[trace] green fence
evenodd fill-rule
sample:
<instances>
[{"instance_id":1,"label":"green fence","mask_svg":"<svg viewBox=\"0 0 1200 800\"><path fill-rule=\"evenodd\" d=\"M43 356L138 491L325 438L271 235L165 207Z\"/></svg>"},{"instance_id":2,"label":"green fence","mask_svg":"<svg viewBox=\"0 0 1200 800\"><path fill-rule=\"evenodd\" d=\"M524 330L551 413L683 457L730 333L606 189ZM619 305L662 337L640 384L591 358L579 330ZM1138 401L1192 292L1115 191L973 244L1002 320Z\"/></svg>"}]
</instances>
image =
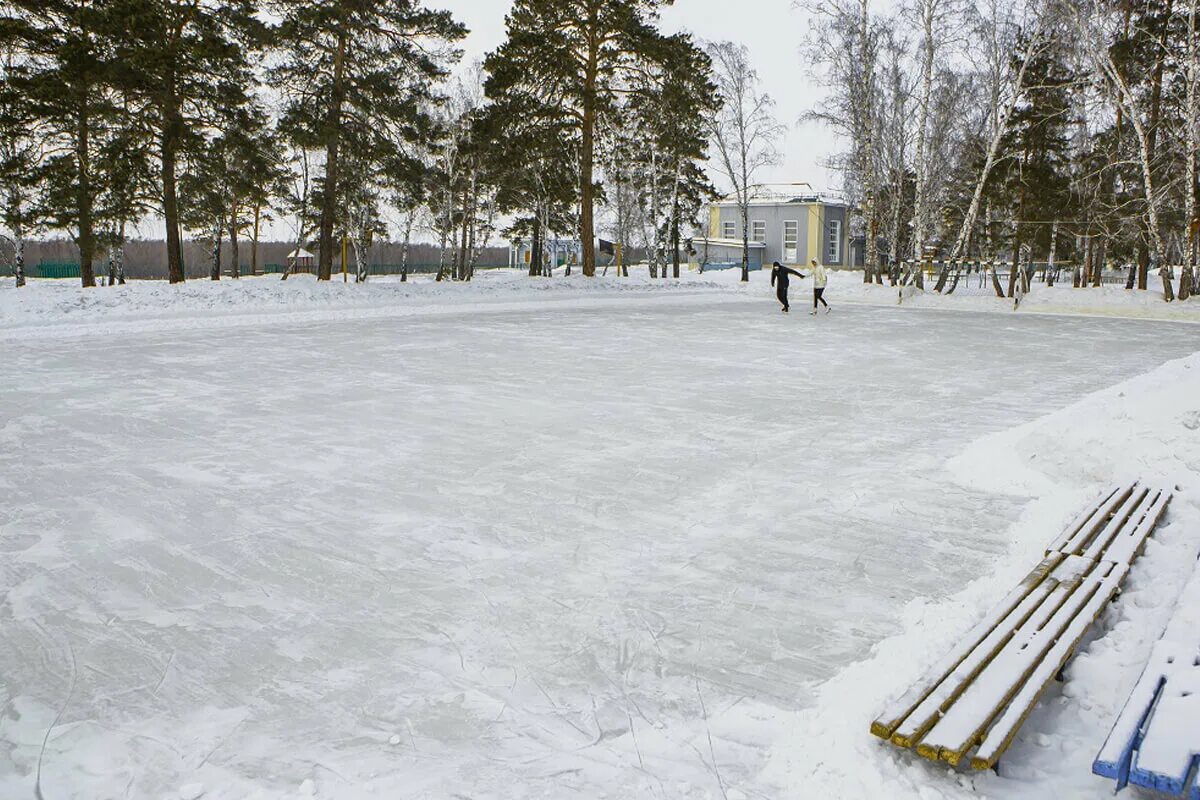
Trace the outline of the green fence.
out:
<instances>
[{"instance_id":1,"label":"green fence","mask_svg":"<svg viewBox=\"0 0 1200 800\"><path fill-rule=\"evenodd\" d=\"M81 277L81 264L76 262L48 262L42 261L31 270L30 277L45 278L73 278L77 279Z\"/></svg>"},{"instance_id":2,"label":"green fence","mask_svg":"<svg viewBox=\"0 0 1200 800\"><path fill-rule=\"evenodd\" d=\"M400 275L404 269L398 264L370 264L368 268L368 274L372 276L387 276ZM439 264L408 264L408 274L436 274L439 269ZM285 266L277 264L267 264L260 269L265 274L282 274ZM476 271L508 268L508 264L498 265L486 265L480 264L475 267ZM297 270L301 274L315 272L315 267L310 267ZM341 274L341 264L334 264L333 269L333 274ZM348 271L351 275L355 274L355 269L352 265ZM447 264L445 268L449 271L451 265Z\"/></svg>"}]
</instances>

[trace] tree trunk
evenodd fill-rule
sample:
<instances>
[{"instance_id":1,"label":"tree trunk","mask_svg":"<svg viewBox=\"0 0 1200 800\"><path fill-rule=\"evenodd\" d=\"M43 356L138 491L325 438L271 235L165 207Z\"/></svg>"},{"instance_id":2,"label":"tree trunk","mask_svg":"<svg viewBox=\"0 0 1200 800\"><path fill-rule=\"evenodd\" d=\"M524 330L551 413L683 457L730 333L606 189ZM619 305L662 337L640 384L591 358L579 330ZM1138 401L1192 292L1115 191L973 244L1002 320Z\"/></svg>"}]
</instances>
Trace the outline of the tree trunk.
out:
<instances>
[{"instance_id":1,"label":"tree trunk","mask_svg":"<svg viewBox=\"0 0 1200 800\"><path fill-rule=\"evenodd\" d=\"M589 52L584 86L580 160L580 234L582 249L582 270L585 277L594 277L596 265L595 243L593 170L595 145L595 128L597 120L597 92L599 44L593 37ZM590 29L594 30L598 23L592 18Z\"/></svg>"},{"instance_id":2,"label":"tree trunk","mask_svg":"<svg viewBox=\"0 0 1200 800\"><path fill-rule=\"evenodd\" d=\"M119 224L118 233L115 245L117 266L117 279L118 285L125 285L126 279L124 268L124 260L125 230L126 228L124 220Z\"/></svg>"},{"instance_id":3,"label":"tree trunk","mask_svg":"<svg viewBox=\"0 0 1200 800\"><path fill-rule=\"evenodd\" d=\"M182 243L180 229L176 179L176 165L178 146L182 123L173 81L168 92L167 106L164 110L165 122L161 145L162 188L163 194L164 218L166 229L168 273L169 282L173 284L184 282L186 278L182 255Z\"/></svg>"},{"instance_id":4,"label":"tree trunk","mask_svg":"<svg viewBox=\"0 0 1200 800\"><path fill-rule=\"evenodd\" d=\"M24 267L24 255L25 243L22 235L18 232L15 238L14 273L16 288L20 288L26 286L26 279Z\"/></svg>"},{"instance_id":5,"label":"tree trunk","mask_svg":"<svg viewBox=\"0 0 1200 800\"><path fill-rule=\"evenodd\" d=\"M212 239L213 243L211 257L210 279L218 282L221 278L221 249L223 229L223 225L218 221L214 227Z\"/></svg>"},{"instance_id":6,"label":"tree trunk","mask_svg":"<svg viewBox=\"0 0 1200 800\"><path fill-rule=\"evenodd\" d=\"M1165 40L1166 33L1164 21L1164 29L1160 33L1158 45L1155 49L1155 56L1152 82L1150 116L1148 128L1146 132L1147 138L1149 169L1153 171L1157 148L1158 131L1161 115L1164 62L1164 54L1167 47ZM1144 290L1148 289L1148 278L1150 266L1150 260L1148 248L1143 258L1140 246L1139 258L1138 288ZM1169 20L1172 14L1173 0L1167 0L1165 11L1164 20ZM1157 254L1161 259L1165 254L1161 252ZM1147 193L1153 187L1147 186ZM1165 262L1160 262L1160 266L1165 266Z\"/></svg>"},{"instance_id":7,"label":"tree trunk","mask_svg":"<svg viewBox=\"0 0 1200 800\"><path fill-rule=\"evenodd\" d=\"M415 211L410 211L406 218L401 253L401 282L405 284L408 280L408 264L412 230L414 225Z\"/></svg>"},{"instance_id":8,"label":"tree trunk","mask_svg":"<svg viewBox=\"0 0 1200 800\"><path fill-rule=\"evenodd\" d=\"M458 280L463 281L467 279L466 273L467 267L469 235L469 213L470 193L469 186L464 186L463 195L461 225L461 234L458 253L456 255L456 274Z\"/></svg>"},{"instance_id":9,"label":"tree trunk","mask_svg":"<svg viewBox=\"0 0 1200 800\"><path fill-rule=\"evenodd\" d=\"M318 281L331 281L335 245L334 236L334 227L337 209L337 188L339 183L341 118L345 91L344 82L344 65L346 45L344 32L339 31L333 69L332 94L324 129L326 148L326 160L319 235Z\"/></svg>"},{"instance_id":10,"label":"tree trunk","mask_svg":"<svg viewBox=\"0 0 1200 800\"><path fill-rule=\"evenodd\" d=\"M368 267L360 240L358 236L351 236L351 243L355 260L356 272L356 283L365 283L368 279Z\"/></svg>"},{"instance_id":11,"label":"tree trunk","mask_svg":"<svg viewBox=\"0 0 1200 800\"><path fill-rule=\"evenodd\" d=\"M231 250L231 278L236 279L240 279L240 264L237 203L234 201L229 227Z\"/></svg>"},{"instance_id":12,"label":"tree trunk","mask_svg":"<svg viewBox=\"0 0 1200 800\"><path fill-rule=\"evenodd\" d=\"M258 248L260 231L261 209L261 202L256 201L254 209L254 219L252 232L251 251L251 274L255 276L259 275Z\"/></svg>"},{"instance_id":13,"label":"tree trunk","mask_svg":"<svg viewBox=\"0 0 1200 800\"><path fill-rule=\"evenodd\" d=\"M1159 271L1163 284L1164 290L1164 298L1167 303L1173 302L1175 298L1172 283L1172 278L1170 268L1163 266Z\"/></svg>"},{"instance_id":14,"label":"tree trunk","mask_svg":"<svg viewBox=\"0 0 1200 800\"><path fill-rule=\"evenodd\" d=\"M90 111L86 87L81 93L78 111L77 151L76 155L78 172L77 183L78 226L81 273L81 282L83 287L94 287L96 283L93 264L95 247L93 227L93 192L90 179Z\"/></svg>"},{"instance_id":15,"label":"tree trunk","mask_svg":"<svg viewBox=\"0 0 1200 800\"><path fill-rule=\"evenodd\" d=\"M749 233L748 229L749 221L749 213L748 190L747 188L747 200L740 205L743 237L742 269L741 282L749 282Z\"/></svg>"},{"instance_id":16,"label":"tree trunk","mask_svg":"<svg viewBox=\"0 0 1200 800\"><path fill-rule=\"evenodd\" d=\"M529 277L537 277L541 275L541 264L542 234L540 218L534 222L530 246Z\"/></svg>"},{"instance_id":17,"label":"tree trunk","mask_svg":"<svg viewBox=\"0 0 1200 800\"><path fill-rule=\"evenodd\" d=\"M1186 183L1185 199L1186 253L1183 261L1184 267L1181 271L1179 300L1187 300L1197 289L1193 282L1197 256L1198 234L1200 230L1200 216L1197 212L1197 162L1200 143L1197 129L1200 125L1200 44L1198 40L1200 20L1200 1L1190 0L1188 6L1186 99L1185 103Z\"/></svg>"},{"instance_id":18,"label":"tree trunk","mask_svg":"<svg viewBox=\"0 0 1200 800\"><path fill-rule=\"evenodd\" d=\"M921 70L922 90L918 119L917 140L916 180L913 221L914 231L913 256L918 265L917 282L919 288L923 288L923 277L919 269L920 262L923 258L926 232L927 201L930 166L928 162L928 134L936 44L934 38L933 23L934 5L932 0L926 0L926 8L923 18L923 57Z\"/></svg>"},{"instance_id":19,"label":"tree trunk","mask_svg":"<svg viewBox=\"0 0 1200 800\"><path fill-rule=\"evenodd\" d=\"M674 279L679 279L681 274L680 265L681 267L680 244L680 232L678 218L672 220L672 231L671 240L673 257L672 259Z\"/></svg>"},{"instance_id":20,"label":"tree trunk","mask_svg":"<svg viewBox=\"0 0 1200 800\"><path fill-rule=\"evenodd\" d=\"M1048 287L1053 286L1057 278L1056 269L1057 244L1059 223L1056 219L1051 226L1051 236L1048 255L1046 275L1046 283Z\"/></svg>"}]
</instances>

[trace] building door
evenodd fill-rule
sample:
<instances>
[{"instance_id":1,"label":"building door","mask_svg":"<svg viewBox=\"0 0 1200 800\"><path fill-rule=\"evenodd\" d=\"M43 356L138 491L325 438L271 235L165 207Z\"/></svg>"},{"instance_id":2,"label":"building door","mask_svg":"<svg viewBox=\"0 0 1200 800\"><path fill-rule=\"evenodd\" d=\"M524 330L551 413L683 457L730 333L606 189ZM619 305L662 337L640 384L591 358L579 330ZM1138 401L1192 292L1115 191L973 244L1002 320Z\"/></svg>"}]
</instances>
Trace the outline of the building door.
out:
<instances>
[{"instance_id":1,"label":"building door","mask_svg":"<svg viewBox=\"0 0 1200 800\"><path fill-rule=\"evenodd\" d=\"M784 263L798 263L799 222L795 220L784 221L783 246L783 259Z\"/></svg>"}]
</instances>

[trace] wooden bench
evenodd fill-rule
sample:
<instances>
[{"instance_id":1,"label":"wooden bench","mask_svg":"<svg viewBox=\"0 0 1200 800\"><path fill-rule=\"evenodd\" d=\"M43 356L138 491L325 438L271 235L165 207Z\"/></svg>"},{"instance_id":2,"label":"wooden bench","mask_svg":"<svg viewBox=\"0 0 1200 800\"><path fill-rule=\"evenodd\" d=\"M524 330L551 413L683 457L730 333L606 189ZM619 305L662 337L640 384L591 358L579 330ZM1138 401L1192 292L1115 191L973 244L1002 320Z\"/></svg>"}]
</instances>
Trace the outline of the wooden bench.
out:
<instances>
[{"instance_id":1,"label":"wooden bench","mask_svg":"<svg viewBox=\"0 0 1200 800\"><path fill-rule=\"evenodd\" d=\"M913 687L887 707L871 725L871 733L902 748L915 748L922 757L958 766L975 750L968 763L975 769L994 768L1045 689L1063 669L1087 631L1116 593L1168 505L1172 493L1135 483L1111 487L1072 522L1047 550L1044 560Z\"/></svg>"},{"instance_id":2,"label":"wooden bench","mask_svg":"<svg viewBox=\"0 0 1200 800\"><path fill-rule=\"evenodd\" d=\"M1200 800L1200 572L1198 568L1181 598L1164 635L1156 645L1145 669L1093 766L1093 773L1116 780L1118 790L1131 783L1192 800Z\"/></svg>"}]
</instances>

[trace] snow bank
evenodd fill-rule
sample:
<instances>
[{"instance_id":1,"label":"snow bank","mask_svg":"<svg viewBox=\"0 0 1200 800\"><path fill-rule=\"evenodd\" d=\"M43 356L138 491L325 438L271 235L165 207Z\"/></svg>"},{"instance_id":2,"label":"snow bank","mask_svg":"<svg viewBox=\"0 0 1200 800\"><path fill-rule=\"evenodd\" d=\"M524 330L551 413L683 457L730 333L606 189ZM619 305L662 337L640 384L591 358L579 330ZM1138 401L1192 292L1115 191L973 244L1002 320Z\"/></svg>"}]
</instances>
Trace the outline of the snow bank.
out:
<instances>
[{"instance_id":1,"label":"snow bank","mask_svg":"<svg viewBox=\"0 0 1200 800\"><path fill-rule=\"evenodd\" d=\"M499 270L480 273L470 284L434 281L430 276L415 276L403 283L397 278L375 278L365 284L344 283L340 280L319 283L310 275L299 275L282 282L278 276L249 277L236 281L191 281L178 286L159 281L132 281L123 286L82 289L72 280L33 280L20 291L0 282L0 338L81 336L159 330L168 322L171 328L224 327L261 324L266 321L299 323L328 320L524 309L531 304L591 305L612 300L694 298L704 295L728 298L745 293L737 284L712 280L704 276L690 276L685 285L641 276L622 279L611 276L588 280L579 275L534 280L518 270Z\"/></svg>"},{"instance_id":2,"label":"snow bank","mask_svg":"<svg viewBox=\"0 0 1200 800\"><path fill-rule=\"evenodd\" d=\"M816 705L787 722L789 731L775 748L764 777L788 797L875 798L1054 798L1099 797L1111 792L1111 784L1090 774L1090 766L1175 607L1182 588L1196 570L1200 531L1200 353L1090 396L1066 409L1008 431L983 438L947 464L948 477L967 487L1033 498L1012 532L1011 554L994 571L943 602L913 602L904 611L904 633L879 643L870 658L844 670L820 689ZM995 774L957 773L874 739L867 728L880 708L915 680L1040 558L1047 543L1076 510L1108 482L1134 477L1180 487L1167 519L1132 572L1121 600L1102 615L1097 636L1069 665L1063 686L1050 688Z\"/></svg>"},{"instance_id":3,"label":"snow bank","mask_svg":"<svg viewBox=\"0 0 1200 800\"><path fill-rule=\"evenodd\" d=\"M644 268L634 270L629 278L617 278L613 272L589 280L578 274L532 280L521 270L488 270L468 284L435 281L428 275L413 276L406 284L394 277L376 278L367 283L317 282L309 275L294 276L286 282L273 275L215 282L198 280L175 286L159 281L133 281L124 286L81 289L74 280L31 280L25 289L15 290L11 279L0 279L0 339L102 335L159 330L169 321L171 328L224 327L261 324L266 316L277 321L302 323L315 321L523 309L548 303L577 307L637 299L674 302L717 302L755 300L768 306L774 302L768 271L752 273L750 284L740 283L740 270L685 274L680 280L653 280ZM1158 292L1128 292L1118 287L1076 290L1069 287L1036 287L1023 301L1020 313L1090 315L1200 322L1200 300L1166 304ZM907 293L901 307L910 308L1014 313L1012 301L962 289L957 294ZM900 293L890 286L863 285L861 272L832 272L827 296L831 302L889 306L900 305ZM794 305L801 311L808 295L806 283L793 284Z\"/></svg>"}]
</instances>

